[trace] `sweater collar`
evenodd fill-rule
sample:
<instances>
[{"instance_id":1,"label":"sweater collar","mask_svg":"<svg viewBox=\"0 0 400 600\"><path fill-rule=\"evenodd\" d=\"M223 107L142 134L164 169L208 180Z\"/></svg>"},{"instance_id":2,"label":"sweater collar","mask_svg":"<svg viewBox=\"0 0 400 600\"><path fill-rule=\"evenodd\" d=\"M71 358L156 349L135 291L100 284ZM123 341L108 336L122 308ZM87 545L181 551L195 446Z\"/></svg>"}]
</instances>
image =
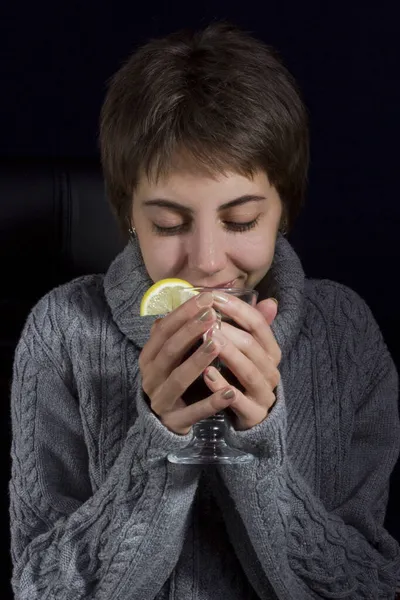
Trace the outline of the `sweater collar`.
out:
<instances>
[{"instance_id":1,"label":"sweater collar","mask_svg":"<svg viewBox=\"0 0 400 600\"><path fill-rule=\"evenodd\" d=\"M151 326L157 317L140 317L139 313L140 303L143 295L153 283L146 270L138 242L136 240L128 243L124 249L115 259L110 266L104 278L104 285L105 295L115 322L119 328L138 348L142 349L149 338ZM272 325L272 330L281 349L283 357L287 356L299 333L303 319L305 275L299 258L286 238L279 233L277 239L273 261L271 267L266 275L256 288L259 292L259 301L272 296L279 301L278 314Z\"/></svg>"}]
</instances>

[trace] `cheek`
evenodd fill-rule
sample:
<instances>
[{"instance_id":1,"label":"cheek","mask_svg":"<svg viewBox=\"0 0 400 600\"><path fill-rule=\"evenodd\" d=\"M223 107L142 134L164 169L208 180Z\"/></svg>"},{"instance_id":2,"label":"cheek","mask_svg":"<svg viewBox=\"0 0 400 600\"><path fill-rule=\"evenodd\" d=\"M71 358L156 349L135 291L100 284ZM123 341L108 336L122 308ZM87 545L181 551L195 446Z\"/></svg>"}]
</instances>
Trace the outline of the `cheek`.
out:
<instances>
[{"instance_id":1,"label":"cheek","mask_svg":"<svg viewBox=\"0 0 400 600\"><path fill-rule=\"evenodd\" d=\"M238 235L232 245L230 254L233 261L242 269L247 272L266 270L270 267L273 258L275 246L275 238L265 233L249 236L242 236Z\"/></svg>"},{"instance_id":2,"label":"cheek","mask_svg":"<svg viewBox=\"0 0 400 600\"><path fill-rule=\"evenodd\" d=\"M168 277L174 277L179 270L179 265L182 258L182 250L178 239L173 237L164 239L153 239L140 243L141 250L144 262L151 279L155 282Z\"/></svg>"}]
</instances>

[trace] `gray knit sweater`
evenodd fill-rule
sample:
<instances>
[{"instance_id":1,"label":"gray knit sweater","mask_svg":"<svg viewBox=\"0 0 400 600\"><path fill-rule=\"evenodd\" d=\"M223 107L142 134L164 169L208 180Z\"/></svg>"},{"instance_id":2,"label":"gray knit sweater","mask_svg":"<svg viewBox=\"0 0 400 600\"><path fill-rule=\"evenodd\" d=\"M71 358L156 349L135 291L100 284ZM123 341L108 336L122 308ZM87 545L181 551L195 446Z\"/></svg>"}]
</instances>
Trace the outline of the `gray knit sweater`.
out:
<instances>
[{"instance_id":1,"label":"gray knit sweater","mask_svg":"<svg viewBox=\"0 0 400 600\"><path fill-rule=\"evenodd\" d=\"M399 452L398 374L378 327L367 305L354 291L331 281L306 279L299 259L288 241L279 234L272 268L259 286L260 298L275 296L279 301L279 312L272 327L283 354L276 404L265 422L245 432L228 431L233 444L254 452L257 460L245 465L200 468L167 463L166 454L191 440L168 431L153 414L142 395L138 359L155 317L139 317L139 303L150 282L138 247L129 244L113 263L105 276L86 276L52 291L37 304L28 319L16 352L12 391L13 467L10 485L13 574L13 586L17 600L224 600L393 599L400 566L399 546L383 528L389 477Z\"/></svg>"}]
</instances>

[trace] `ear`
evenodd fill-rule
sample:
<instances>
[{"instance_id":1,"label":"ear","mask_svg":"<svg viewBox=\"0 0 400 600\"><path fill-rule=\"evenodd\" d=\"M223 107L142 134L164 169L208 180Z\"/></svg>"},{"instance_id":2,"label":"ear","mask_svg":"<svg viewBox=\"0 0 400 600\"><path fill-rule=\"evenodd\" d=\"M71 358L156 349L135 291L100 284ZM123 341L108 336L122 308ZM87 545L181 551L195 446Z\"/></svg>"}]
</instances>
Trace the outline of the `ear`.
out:
<instances>
[{"instance_id":1,"label":"ear","mask_svg":"<svg viewBox=\"0 0 400 600\"><path fill-rule=\"evenodd\" d=\"M263 314L268 324L271 325L277 315L278 311L278 305L273 299L269 298L260 302L256 305L256 309Z\"/></svg>"}]
</instances>

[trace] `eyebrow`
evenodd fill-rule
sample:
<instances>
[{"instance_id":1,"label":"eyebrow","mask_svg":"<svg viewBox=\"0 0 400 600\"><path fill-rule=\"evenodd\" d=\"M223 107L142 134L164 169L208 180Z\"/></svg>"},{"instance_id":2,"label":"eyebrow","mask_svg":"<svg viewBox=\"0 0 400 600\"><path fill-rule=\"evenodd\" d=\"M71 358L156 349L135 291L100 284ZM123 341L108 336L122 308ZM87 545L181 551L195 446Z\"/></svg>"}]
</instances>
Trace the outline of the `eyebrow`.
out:
<instances>
[{"instance_id":1,"label":"eyebrow","mask_svg":"<svg viewBox=\"0 0 400 600\"><path fill-rule=\"evenodd\" d=\"M154 206L172 209L181 213L188 214L192 214L195 212L190 208L165 198L155 198L144 202L144 206ZM266 196L254 195L243 195L219 206L217 211L221 211L230 208L245 204L252 201L261 201L266 199Z\"/></svg>"}]
</instances>

